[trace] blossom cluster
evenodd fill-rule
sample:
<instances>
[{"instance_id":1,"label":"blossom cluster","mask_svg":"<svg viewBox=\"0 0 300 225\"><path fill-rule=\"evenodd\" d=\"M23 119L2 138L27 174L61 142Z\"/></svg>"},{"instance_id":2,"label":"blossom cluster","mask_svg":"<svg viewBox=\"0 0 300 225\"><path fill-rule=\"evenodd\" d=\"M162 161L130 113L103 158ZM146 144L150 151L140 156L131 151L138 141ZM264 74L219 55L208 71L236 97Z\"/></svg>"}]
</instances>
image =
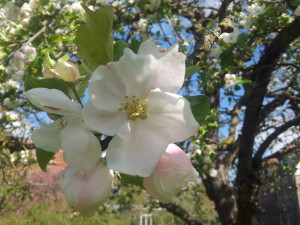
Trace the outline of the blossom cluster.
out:
<instances>
[{"instance_id":1,"label":"blossom cluster","mask_svg":"<svg viewBox=\"0 0 300 225\"><path fill-rule=\"evenodd\" d=\"M36 147L56 154L60 149L64 149L64 161L69 165L60 175L60 185L70 205L86 215L93 213L109 196L113 178L113 171L120 173L144 178L144 188L153 196L164 202L171 201L180 190L189 182L197 180L198 174L183 151L177 146L171 143L183 141L196 133L199 128L199 123L194 119L189 103L184 97L177 94L184 82L185 68L185 56L178 52L178 44L174 45L165 52L161 52L153 42L145 42L140 45L137 55L127 47L124 51L124 55L118 61L99 66L93 73L89 83L89 101L84 105L71 99L64 93L58 89L36 88L26 91L26 96L31 103L51 115L54 120L51 124L42 123L40 127L33 132L32 139ZM44 77L53 77L63 79L68 82L75 82L79 76L77 67L70 63L57 63L53 69L44 68ZM104 155L99 140L102 135L113 136Z\"/></svg>"},{"instance_id":2,"label":"blossom cluster","mask_svg":"<svg viewBox=\"0 0 300 225\"><path fill-rule=\"evenodd\" d=\"M226 88L230 88L230 87L234 86L234 82L236 79L236 75L232 74L227 74L224 76L225 86Z\"/></svg>"}]
</instances>

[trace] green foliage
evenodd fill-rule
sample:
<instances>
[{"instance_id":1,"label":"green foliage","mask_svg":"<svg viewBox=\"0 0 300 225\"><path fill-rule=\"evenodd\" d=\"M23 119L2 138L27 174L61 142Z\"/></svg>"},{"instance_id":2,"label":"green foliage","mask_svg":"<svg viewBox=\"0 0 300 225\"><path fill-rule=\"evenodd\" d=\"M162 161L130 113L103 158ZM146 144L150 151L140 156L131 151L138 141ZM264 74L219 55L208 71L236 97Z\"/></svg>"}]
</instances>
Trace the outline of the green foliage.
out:
<instances>
[{"instance_id":1,"label":"green foliage","mask_svg":"<svg viewBox=\"0 0 300 225\"><path fill-rule=\"evenodd\" d=\"M195 96L185 96L185 98L189 101L191 106L192 112L197 122L201 124L205 119L209 112L210 106L209 100L207 96L202 95L199 95Z\"/></svg>"},{"instance_id":2,"label":"green foliage","mask_svg":"<svg viewBox=\"0 0 300 225\"><path fill-rule=\"evenodd\" d=\"M228 49L224 51L223 51L220 56L220 61L221 59L220 63L222 70L226 69L227 68L233 64L234 55L232 49Z\"/></svg>"},{"instance_id":3,"label":"green foliage","mask_svg":"<svg viewBox=\"0 0 300 225\"><path fill-rule=\"evenodd\" d=\"M189 78L191 76L195 73L199 71L199 66L191 64L192 63L186 62L186 65L185 78Z\"/></svg>"},{"instance_id":4,"label":"green foliage","mask_svg":"<svg viewBox=\"0 0 300 225\"><path fill-rule=\"evenodd\" d=\"M141 43L141 42L135 39L132 39L130 44L129 47L133 52L137 54L138 52L139 47Z\"/></svg>"},{"instance_id":5,"label":"green foliage","mask_svg":"<svg viewBox=\"0 0 300 225\"><path fill-rule=\"evenodd\" d=\"M121 174L121 182L125 184L130 184L138 186L143 188L143 178L138 176L133 176L125 174Z\"/></svg>"},{"instance_id":6,"label":"green foliage","mask_svg":"<svg viewBox=\"0 0 300 225\"><path fill-rule=\"evenodd\" d=\"M54 154L53 152L46 151L39 148L36 148L36 155L38 164L42 170L46 172L47 166L47 165L52 158L53 158Z\"/></svg>"},{"instance_id":7,"label":"green foliage","mask_svg":"<svg viewBox=\"0 0 300 225\"><path fill-rule=\"evenodd\" d=\"M129 47L127 43L121 40L119 40L114 44L113 51L113 61L118 61L124 53L124 49Z\"/></svg>"},{"instance_id":8,"label":"green foliage","mask_svg":"<svg viewBox=\"0 0 300 225\"><path fill-rule=\"evenodd\" d=\"M24 83L25 87L25 91L27 91L34 88L42 88L57 89L61 91L67 95L67 96L71 96L70 95L69 89L67 84L64 80L56 78L52 78L38 79L27 76L25 79Z\"/></svg>"},{"instance_id":9,"label":"green foliage","mask_svg":"<svg viewBox=\"0 0 300 225\"><path fill-rule=\"evenodd\" d=\"M76 36L76 43L78 47L78 52L80 57L84 58L88 64L91 68L93 70L100 65L103 65L113 60L113 39L112 30L113 16L113 12L112 8L108 7L103 7L98 10L94 12L89 9L84 7L86 14L85 18L86 24L80 26L77 31Z\"/></svg>"}]
</instances>

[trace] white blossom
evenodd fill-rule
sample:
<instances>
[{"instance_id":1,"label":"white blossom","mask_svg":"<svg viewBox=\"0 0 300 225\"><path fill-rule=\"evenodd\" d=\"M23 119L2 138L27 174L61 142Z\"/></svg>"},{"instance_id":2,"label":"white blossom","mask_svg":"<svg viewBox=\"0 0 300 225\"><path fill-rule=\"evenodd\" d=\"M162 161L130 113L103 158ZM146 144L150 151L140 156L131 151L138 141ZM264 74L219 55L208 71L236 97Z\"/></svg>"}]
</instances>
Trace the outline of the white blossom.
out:
<instances>
[{"instance_id":1,"label":"white blossom","mask_svg":"<svg viewBox=\"0 0 300 225\"><path fill-rule=\"evenodd\" d=\"M252 17L255 16L257 16L263 14L265 11L265 6L266 8L265 4L261 5L257 4L259 3L255 3L247 7L247 11L249 12Z\"/></svg>"},{"instance_id":2,"label":"white blossom","mask_svg":"<svg viewBox=\"0 0 300 225\"><path fill-rule=\"evenodd\" d=\"M99 207L110 195L111 188L112 184L113 174L102 162L98 162L96 166L92 171L88 172L81 171L79 167L68 167L60 173L59 177L60 177L59 185L65 196L69 204L77 210L82 213L86 215L92 215Z\"/></svg>"},{"instance_id":3,"label":"white blossom","mask_svg":"<svg viewBox=\"0 0 300 225\"><path fill-rule=\"evenodd\" d=\"M167 52L160 52L153 42L145 42L141 44L137 55L129 49L125 49L124 54L118 62L111 62L104 66L100 66L94 71L90 82L89 89L90 101L84 106L83 113L84 122L93 130L97 131L110 136L116 135L110 143L107 152L108 167L116 171L132 175L147 176L152 172L160 157L167 147L169 143L183 141L192 135L197 132L199 125L193 117L189 103L185 98L176 94L183 84L185 71L185 57L182 53L178 53L178 44L174 45Z\"/></svg>"},{"instance_id":4,"label":"white blossom","mask_svg":"<svg viewBox=\"0 0 300 225\"><path fill-rule=\"evenodd\" d=\"M61 147L64 151L64 161L71 166L79 167L84 171L88 172L94 169L101 156L101 147L98 140L91 131L87 130L82 122L82 116L81 112L82 108L80 104L72 101L62 92L56 89L39 88L35 88L26 92L27 99L37 107L49 113L65 116L62 118L54 121L53 123L49 124L42 123L40 129L33 130L32 139L37 148L56 153Z\"/></svg>"},{"instance_id":5,"label":"white blossom","mask_svg":"<svg viewBox=\"0 0 300 225\"><path fill-rule=\"evenodd\" d=\"M299 16L300 16L300 5L295 9L294 14L294 15Z\"/></svg>"},{"instance_id":6,"label":"white blossom","mask_svg":"<svg viewBox=\"0 0 300 225\"><path fill-rule=\"evenodd\" d=\"M237 42L238 37L239 33L239 29L238 28L234 28L234 31L231 33L222 33L219 38L223 40L223 41L227 43L231 43L233 44Z\"/></svg>"}]
</instances>

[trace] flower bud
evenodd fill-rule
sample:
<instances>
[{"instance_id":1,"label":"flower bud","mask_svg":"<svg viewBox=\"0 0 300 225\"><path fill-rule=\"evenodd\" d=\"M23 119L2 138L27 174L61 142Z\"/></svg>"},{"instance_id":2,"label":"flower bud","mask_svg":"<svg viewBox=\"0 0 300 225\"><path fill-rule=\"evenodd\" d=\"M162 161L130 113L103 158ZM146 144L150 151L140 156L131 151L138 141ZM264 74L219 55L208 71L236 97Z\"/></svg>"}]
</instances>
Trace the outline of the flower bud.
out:
<instances>
[{"instance_id":1,"label":"flower bud","mask_svg":"<svg viewBox=\"0 0 300 225\"><path fill-rule=\"evenodd\" d=\"M161 157L155 169L149 177L145 177L143 183L145 188L150 195L164 203L166 203L174 199L181 189L185 187L189 182L196 181L199 175L192 165L189 159L183 151L179 147L174 144L170 144L165 153Z\"/></svg>"},{"instance_id":2,"label":"flower bud","mask_svg":"<svg viewBox=\"0 0 300 225\"><path fill-rule=\"evenodd\" d=\"M17 61L22 61L24 59L25 55L21 52L17 52L15 53L14 54L14 59L19 60Z\"/></svg>"},{"instance_id":3,"label":"flower bud","mask_svg":"<svg viewBox=\"0 0 300 225\"><path fill-rule=\"evenodd\" d=\"M80 76L77 65L67 62L60 62L55 65L54 69L49 69L48 67L44 67L43 72L43 77L46 78L57 78L62 79L68 82L75 82Z\"/></svg>"},{"instance_id":4,"label":"flower bud","mask_svg":"<svg viewBox=\"0 0 300 225\"><path fill-rule=\"evenodd\" d=\"M95 168L95 169L88 173L81 171L79 167L68 167L60 173L59 177L60 177L59 185L64 194L66 199L70 205L80 212L86 215L92 215L105 200L109 197L112 184L113 174L103 163L99 162Z\"/></svg>"}]
</instances>

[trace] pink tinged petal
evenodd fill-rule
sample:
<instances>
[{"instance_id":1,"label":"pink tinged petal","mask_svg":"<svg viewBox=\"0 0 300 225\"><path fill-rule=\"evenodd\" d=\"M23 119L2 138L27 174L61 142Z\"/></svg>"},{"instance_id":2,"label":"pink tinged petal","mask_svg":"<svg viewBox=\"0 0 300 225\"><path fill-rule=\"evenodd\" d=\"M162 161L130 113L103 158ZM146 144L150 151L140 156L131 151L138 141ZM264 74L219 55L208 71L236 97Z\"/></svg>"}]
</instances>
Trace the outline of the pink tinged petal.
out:
<instances>
[{"instance_id":1,"label":"pink tinged petal","mask_svg":"<svg viewBox=\"0 0 300 225\"><path fill-rule=\"evenodd\" d=\"M198 131L199 127L198 122L194 119L189 102L182 96L165 92L162 92L158 90L155 90L150 93L148 97L149 101L148 102L149 106L148 111L148 119L164 125L165 132L169 134L163 138L168 139L168 143L183 141L193 135Z\"/></svg>"},{"instance_id":2,"label":"pink tinged petal","mask_svg":"<svg viewBox=\"0 0 300 225\"><path fill-rule=\"evenodd\" d=\"M144 186L148 193L153 197L158 199L164 203L166 203L174 199L181 189L183 188L190 182L196 181L199 176L198 172L194 168L185 154L179 147L173 144L170 144L165 153L161 157L155 169L152 174L148 177L144 178Z\"/></svg>"},{"instance_id":3,"label":"pink tinged petal","mask_svg":"<svg viewBox=\"0 0 300 225\"><path fill-rule=\"evenodd\" d=\"M88 172L94 169L101 156L101 148L100 144L98 140L92 132L84 128L80 120L74 120L70 121L66 128L61 131L61 139L62 147L64 151L64 161L71 166L76 166L87 172Z\"/></svg>"},{"instance_id":4,"label":"pink tinged petal","mask_svg":"<svg viewBox=\"0 0 300 225\"><path fill-rule=\"evenodd\" d=\"M131 175L136 175L144 177L149 176L155 167L161 155L165 150L167 148L168 142L164 137L167 135L161 124L157 124L148 119L144 120L137 119L137 120L128 122L122 126L117 135L113 139L110 143L107 152L107 157L108 167L114 170Z\"/></svg>"},{"instance_id":5,"label":"pink tinged petal","mask_svg":"<svg viewBox=\"0 0 300 225\"><path fill-rule=\"evenodd\" d=\"M55 89L41 88L35 88L26 92L26 96L31 103L37 107L49 113L53 113L59 115L75 117L81 117L81 106L79 103L71 101L64 93L59 90Z\"/></svg>"},{"instance_id":6,"label":"pink tinged petal","mask_svg":"<svg viewBox=\"0 0 300 225\"><path fill-rule=\"evenodd\" d=\"M102 162L98 162L95 168L91 172L87 173L82 172L79 167L68 167L63 171L62 171L60 176L61 178L59 183L60 187L64 194L69 204L77 210L82 213L89 216L93 214L106 199L110 196L110 192L112 184L113 174Z\"/></svg>"},{"instance_id":7,"label":"pink tinged petal","mask_svg":"<svg viewBox=\"0 0 300 225\"><path fill-rule=\"evenodd\" d=\"M110 67L106 66L99 66L93 73L90 82L89 87L89 91L90 99L96 108L100 110L113 111L111 112L117 111L121 107L121 103L125 102L125 89L124 85L121 80L115 72Z\"/></svg>"},{"instance_id":8,"label":"pink tinged petal","mask_svg":"<svg viewBox=\"0 0 300 225\"><path fill-rule=\"evenodd\" d=\"M32 134L32 140L36 147L37 147L43 150L55 153L57 153L60 148L61 150L60 131L57 122L55 122L51 124L42 123L39 129L34 130Z\"/></svg>"},{"instance_id":9,"label":"pink tinged petal","mask_svg":"<svg viewBox=\"0 0 300 225\"><path fill-rule=\"evenodd\" d=\"M109 112L101 110L99 110L93 105L91 101L88 101L83 108L83 118L84 124L86 124L89 129L92 130L97 131L106 135L112 136L116 134L120 128L125 122L127 120L127 116L125 112L123 111Z\"/></svg>"},{"instance_id":10,"label":"pink tinged petal","mask_svg":"<svg viewBox=\"0 0 300 225\"><path fill-rule=\"evenodd\" d=\"M177 93L180 89L183 84L185 75L185 54L178 52L178 44L175 44L168 49L168 50L164 52L160 52L158 47L152 42L143 42L140 47L138 53L138 57L146 57L150 55L155 57L155 62L156 60L155 66L151 67L151 79L156 80L157 84L156 84L155 88L159 88L163 91L173 93Z\"/></svg>"}]
</instances>

